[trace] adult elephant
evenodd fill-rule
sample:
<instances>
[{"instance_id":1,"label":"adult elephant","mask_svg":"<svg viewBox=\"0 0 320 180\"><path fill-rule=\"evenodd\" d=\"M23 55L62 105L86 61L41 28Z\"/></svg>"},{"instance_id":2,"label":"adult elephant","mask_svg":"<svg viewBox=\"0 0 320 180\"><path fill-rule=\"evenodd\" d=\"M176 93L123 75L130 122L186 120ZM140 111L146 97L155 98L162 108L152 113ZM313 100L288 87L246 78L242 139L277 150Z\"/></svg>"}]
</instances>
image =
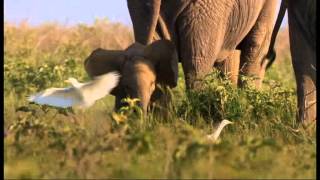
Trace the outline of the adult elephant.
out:
<instances>
[{"instance_id":1,"label":"adult elephant","mask_svg":"<svg viewBox=\"0 0 320 180\"><path fill-rule=\"evenodd\" d=\"M316 120L316 47L316 32L316 0L296 0L292 1L283 0L281 6L280 15L277 20L277 24L280 24L287 8L288 12L289 34L290 44L290 48L293 66L295 74L296 80L298 103L298 121L307 124ZM277 33L278 32L274 31L271 42L271 48L275 41Z\"/></svg>"},{"instance_id":2,"label":"adult elephant","mask_svg":"<svg viewBox=\"0 0 320 180\"><path fill-rule=\"evenodd\" d=\"M201 87L201 82L197 81L210 73L215 63L228 62L231 69L239 69L239 53L236 49L241 51L240 64L241 69L240 73L244 75L257 77L254 83L256 87L260 88L266 64L265 58L268 50L275 14L277 0L171 0L127 0L127 4L132 21L134 30L135 40L143 44L148 44L152 42L154 37L158 37L172 40L177 48L178 56L182 64L186 82L187 89L196 89Z\"/></svg>"}]
</instances>

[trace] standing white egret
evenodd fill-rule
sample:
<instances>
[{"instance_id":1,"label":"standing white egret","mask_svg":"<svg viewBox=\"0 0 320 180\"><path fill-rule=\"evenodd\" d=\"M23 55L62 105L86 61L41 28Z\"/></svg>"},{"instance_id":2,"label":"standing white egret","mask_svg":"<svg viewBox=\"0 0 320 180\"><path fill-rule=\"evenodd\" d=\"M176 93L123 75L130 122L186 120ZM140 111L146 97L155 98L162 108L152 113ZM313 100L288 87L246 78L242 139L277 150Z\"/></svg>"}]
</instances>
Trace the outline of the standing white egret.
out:
<instances>
[{"instance_id":1,"label":"standing white egret","mask_svg":"<svg viewBox=\"0 0 320 180\"><path fill-rule=\"evenodd\" d=\"M100 99L110 93L113 88L117 86L120 76L117 72L111 72L106 74L94 77L92 81L84 83L80 83L74 78L70 78L65 81L72 85L71 87L63 88L51 88L47 89L42 92L32 95L28 99L29 101L34 102L38 104L45 104L53 106L65 108L70 107L83 108L87 108L94 104L96 100Z\"/></svg>"},{"instance_id":2,"label":"standing white egret","mask_svg":"<svg viewBox=\"0 0 320 180\"><path fill-rule=\"evenodd\" d=\"M207 139L213 142L217 142L218 139L220 134L221 134L222 129L227 125L229 124L233 124L234 123L228 120L223 120L218 126L216 130L211 134L207 135Z\"/></svg>"}]
</instances>

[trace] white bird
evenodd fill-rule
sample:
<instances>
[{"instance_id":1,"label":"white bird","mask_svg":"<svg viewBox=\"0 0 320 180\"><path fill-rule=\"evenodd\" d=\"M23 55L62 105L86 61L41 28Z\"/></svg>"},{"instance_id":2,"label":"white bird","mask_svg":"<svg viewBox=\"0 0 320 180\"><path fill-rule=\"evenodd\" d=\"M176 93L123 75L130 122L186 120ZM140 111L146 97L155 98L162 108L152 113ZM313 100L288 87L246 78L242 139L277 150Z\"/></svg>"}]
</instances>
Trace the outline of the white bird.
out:
<instances>
[{"instance_id":1,"label":"white bird","mask_svg":"<svg viewBox=\"0 0 320 180\"><path fill-rule=\"evenodd\" d=\"M111 72L106 74L94 77L92 81L84 83L80 83L74 78L70 78L64 82L71 83L72 87L62 88L51 88L47 89L42 92L32 95L28 99L29 101L34 102L40 104L44 104L59 107L65 108L69 107L82 108L87 108L94 104L96 100L100 99L110 93L113 88L117 86L120 76L117 72Z\"/></svg>"},{"instance_id":2,"label":"white bird","mask_svg":"<svg viewBox=\"0 0 320 180\"><path fill-rule=\"evenodd\" d=\"M217 142L218 139L220 134L221 134L222 129L227 125L229 124L233 124L234 123L230 121L225 119L226 120L224 120L220 123L215 131L216 132L214 132L211 134L207 135L207 139L213 142Z\"/></svg>"}]
</instances>

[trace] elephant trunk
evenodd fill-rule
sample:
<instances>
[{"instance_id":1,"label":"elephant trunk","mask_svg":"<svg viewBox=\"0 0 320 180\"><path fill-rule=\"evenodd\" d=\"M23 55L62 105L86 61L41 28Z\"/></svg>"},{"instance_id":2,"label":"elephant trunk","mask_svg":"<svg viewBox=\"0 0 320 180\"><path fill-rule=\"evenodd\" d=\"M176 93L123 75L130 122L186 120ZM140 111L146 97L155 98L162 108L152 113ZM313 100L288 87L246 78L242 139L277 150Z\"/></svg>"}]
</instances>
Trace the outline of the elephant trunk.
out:
<instances>
[{"instance_id":1,"label":"elephant trunk","mask_svg":"<svg viewBox=\"0 0 320 180\"><path fill-rule=\"evenodd\" d=\"M147 0L143 1L146 3L141 3L141 0L127 0L127 3L129 12L133 25L134 33L135 37L135 41L139 42L146 45L152 42L153 35L155 32L156 27L158 18L159 16L161 0Z\"/></svg>"}]
</instances>

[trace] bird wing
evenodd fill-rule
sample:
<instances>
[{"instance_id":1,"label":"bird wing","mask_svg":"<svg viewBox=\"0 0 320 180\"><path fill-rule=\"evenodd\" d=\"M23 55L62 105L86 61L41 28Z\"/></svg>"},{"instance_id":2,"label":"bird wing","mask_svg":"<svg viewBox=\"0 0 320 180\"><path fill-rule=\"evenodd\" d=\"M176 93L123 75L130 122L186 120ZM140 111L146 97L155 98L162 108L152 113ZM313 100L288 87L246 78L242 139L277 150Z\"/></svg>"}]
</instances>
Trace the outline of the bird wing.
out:
<instances>
[{"instance_id":1,"label":"bird wing","mask_svg":"<svg viewBox=\"0 0 320 180\"><path fill-rule=\"evenodd\" d=\"M82 102L82 98L81 96L74 87L70 87L68 88L50 88L45 90L45 91L32 95L28 98L28 100L39 104L45 104L53 106L66 108L67 107L73 106Z\"/></svg>"},{"instance_id":2,"label":"bird wing","mask_svg":"<svg viewBox=\"0 0 320 180\"><path fill-rule=\"evenodd\" d=\"M83 84L79 89L85 101L92 102L102 98L111 92L112 89L116 87L119 81L120 76L118 73L114 72L112 72L99 76L95 77L93 81Z\"/></svg>"}]
</instances>

